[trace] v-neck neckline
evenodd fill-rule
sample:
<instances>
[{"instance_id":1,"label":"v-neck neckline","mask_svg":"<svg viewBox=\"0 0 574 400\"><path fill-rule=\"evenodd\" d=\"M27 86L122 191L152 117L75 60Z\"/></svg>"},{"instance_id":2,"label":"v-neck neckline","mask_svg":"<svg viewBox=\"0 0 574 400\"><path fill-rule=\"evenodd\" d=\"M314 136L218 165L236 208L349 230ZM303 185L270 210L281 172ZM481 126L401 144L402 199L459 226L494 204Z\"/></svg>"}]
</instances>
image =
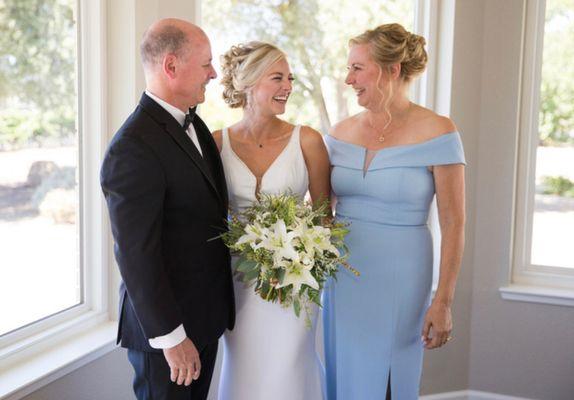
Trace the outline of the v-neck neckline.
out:
<instances>
[{"instance_id":1,"label":"v-neck neckline","mask_svg":"<svg viewBox=\"0 0 574 400\"><path fill-rule=\"evenodd\" d=\"M262 175L258 177L249 167L239 156L234 150L232 146L228 128L225 128L225 134L227 141L228 146L231 153L245 168L253 178L262 182L265 177L287 150L290 146L293 140L296 133L297 126L295 126L290 137L288 142L281 151L270 164Z\"/></svg>"}]
</instances>

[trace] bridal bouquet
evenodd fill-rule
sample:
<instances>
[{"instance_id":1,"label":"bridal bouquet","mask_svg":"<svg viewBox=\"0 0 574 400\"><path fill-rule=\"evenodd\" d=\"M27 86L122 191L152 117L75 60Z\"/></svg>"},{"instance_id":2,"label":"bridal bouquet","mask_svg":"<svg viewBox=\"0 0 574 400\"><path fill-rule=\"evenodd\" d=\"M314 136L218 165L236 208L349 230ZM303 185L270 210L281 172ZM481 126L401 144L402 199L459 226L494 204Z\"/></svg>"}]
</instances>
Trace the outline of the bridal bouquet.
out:
<instances>
[{"instance_id":1,"label":"bridal bouquet","mask_svg":"<svg viewBox=\"0 0 574 400\"><path fill-rule=\"evenodd\" d=\"M223 241L232 251L240 255L235 269L244 283L253 284L255 292L265 300L279 303L286 307L292 307L298 318L302 309L306 310L306 322L310 325L309 304L314 303L320 306L320 293L328 277L335 277L339 265L343 265L358 275L346 262L347 250L343 240L348 231L346 224L339 222L326 222L328 204L314 209L291 194L275 195L262 194L257 202L241 214L232 216L229 225L229 231L222 235Z\"/></svg>"}]
</instances>

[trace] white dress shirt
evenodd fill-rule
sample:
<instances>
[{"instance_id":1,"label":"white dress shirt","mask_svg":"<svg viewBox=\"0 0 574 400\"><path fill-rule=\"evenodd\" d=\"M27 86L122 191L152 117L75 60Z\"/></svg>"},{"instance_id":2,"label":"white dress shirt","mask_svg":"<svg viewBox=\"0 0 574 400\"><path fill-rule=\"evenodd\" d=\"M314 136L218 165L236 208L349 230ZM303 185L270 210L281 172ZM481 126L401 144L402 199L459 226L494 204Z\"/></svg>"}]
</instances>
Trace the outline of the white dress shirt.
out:
<instances>
[{"instance_id":1,"label":"white dress shirt","mask_svg":"<svg viewBox=\"0 0 574 400\"><path fill-rule=\"evenodd\" d=\"M161 106L175 118L179 124L183 126L185 119L186 112L185 112L161 99L150 92L151 91L146 90L145 93L147 95L155 101ZM203 156L202 150L198 140L196 132L192 124L190 124L186 132L191 139L198 151Z\"/></svg>"},{"instance_id":2,"label":"white dress shirt","mask_svg":"<svg viewBox=\"0 0 574 400\"><path fill-rule=\"evenodd\" d=\"M173 347L181 343L187 336L183 324L180 324L175 330L165 335L152 338L149 339L149 343L152 348L159 349L165 349ZM174 106L168 103L146 90L145 92L147 96L154 100L175 118L179 124L183 126L186 113ZM196 132L192 124L191 123L187 131L188 135L201 155L203 156L201 147L198 140Z\"/></svg>"}]
</instances>

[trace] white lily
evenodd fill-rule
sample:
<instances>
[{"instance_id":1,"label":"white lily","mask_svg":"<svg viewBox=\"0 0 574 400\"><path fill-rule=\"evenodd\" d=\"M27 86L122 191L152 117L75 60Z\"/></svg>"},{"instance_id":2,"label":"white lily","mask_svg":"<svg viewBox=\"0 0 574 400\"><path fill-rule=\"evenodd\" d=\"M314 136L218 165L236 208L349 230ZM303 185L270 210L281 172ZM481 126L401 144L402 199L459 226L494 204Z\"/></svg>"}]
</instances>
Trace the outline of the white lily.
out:
<instances>
[{"instance_id":1,"label":"white lily","mask_svg":"<svg viewBox=\"0 0 574 400\"><path fill-rule=\"evenodd\" d=\"M237 240L236 245L237 246L247 243L254 249L259 248L262 241L266 239L269 234L269 230L261 225L257 222L247 225L244 229L246 233Z\"/></svg>"},{"instance_id":2,"label":"white lily","mask_svg":"<svg viewBox=\"0 0 574 400\"><path fill-rule=\"evenodd\" d=\"M305 252L303 254L302 252L300 259L301 259L301 263L311 268L313 267L315 260L314 262L313 254L311 254L311 255Z\"/></svg>"},{"instance_id":3,"label":"white lily","mask_svg":"<svg viewBox=\"0 0 574 400\"><path fill-rule=\"evenodd\" d=\"M301 229L303 233L300 239L304 246L306 252L312 255L317 254L319 255L326 251L331 252L339 256L339 250L331 244L330 237L331 234L330 229L319 226L314 226L311 228Z\"/></svg>"},{"instance_id":4,"label":"white lily","mask_svg":"<svg viewBox=\"0 0 574 400\"><path fill-rule=\"evenodd\" d=\"M306 265L302 263L295 261L287 268L282 282L277 285L276 288L287 287L285 286L293 285L293 293L295 294L299 293L302 285L305 284L314 289L319 289L319 284L312 275L310 271L311 271L312 265Z\"/></svg>"},{"instance_id":5,"label":"white lily","mask_svg":"<svg viewBox=\"0 0 574 400\"><path fill-rule=\"evenodd\" d=\"M308 228L307 223L301 222L295 226L294 231L308 254L314 254L314 234L313 229Z\"/></svg>"},{"instance_id":6,"label":"white lily","mask_svg":"<svg viewBox=\"0 0 574 400\"><path fill-rule=\"evenodd\" d=\"M277 264L283 259L294 260L298 260L299 255L294 246L294 238L296 237L296 233L292 231L288 233L285 223L282 219L278 219L275 224L270 227L269 233L261 242L259 246L273 252L274 254L274 262ZM276 269L279 265L274 265Z\"/></svg>"},{"instance_id":7,"label":"white lily","mask_svg":"<svg viewBox=\"0 0 574 400\"><path fill-rule=\"evenodd\" d=\"M331 233L330 229L319 226L315 226L313 229L315 234L314 243L315 241L316 248L320 249L322 252L327 251L334 253L337 257L341 256L339 250L332 244L330 239L331 237Z\"/></svg>"}]
</instances>

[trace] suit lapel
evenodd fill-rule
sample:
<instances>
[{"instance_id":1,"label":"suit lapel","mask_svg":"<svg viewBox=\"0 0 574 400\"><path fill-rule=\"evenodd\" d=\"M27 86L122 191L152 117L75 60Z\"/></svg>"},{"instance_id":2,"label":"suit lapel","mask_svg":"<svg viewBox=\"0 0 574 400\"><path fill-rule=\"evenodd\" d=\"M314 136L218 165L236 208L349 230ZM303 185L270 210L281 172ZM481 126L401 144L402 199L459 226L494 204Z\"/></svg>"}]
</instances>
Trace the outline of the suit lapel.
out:
<instances>
[{"instance_id":1,"label":"suit lapel","mask_svg":"<svg viewBox=\"0 0 574 400\"><path fill-rule=\"evenodd\" d=\"M172 116L158 104L150 98L144 93L140 100L140 106L150 114L165 130L179 146L183 150L202 173L224 208L226 208L226 202L222 196L208 167L206 162L201 155L187 134Z\"/></svg>"},{"instance_id":2,"label":"suit lapel","mask_svg":"<svg viewBox=\"0 0 574 400\"><path fill-rule=\"evenodd\" d=\"M228 198L227 187L223 167L217 146L208 128L200 117L196 114L193 124L202 148L204 158L209 164L211 168L210 169L213 175L226 210L228 205Z\"/></svg>"}]
</instances>

